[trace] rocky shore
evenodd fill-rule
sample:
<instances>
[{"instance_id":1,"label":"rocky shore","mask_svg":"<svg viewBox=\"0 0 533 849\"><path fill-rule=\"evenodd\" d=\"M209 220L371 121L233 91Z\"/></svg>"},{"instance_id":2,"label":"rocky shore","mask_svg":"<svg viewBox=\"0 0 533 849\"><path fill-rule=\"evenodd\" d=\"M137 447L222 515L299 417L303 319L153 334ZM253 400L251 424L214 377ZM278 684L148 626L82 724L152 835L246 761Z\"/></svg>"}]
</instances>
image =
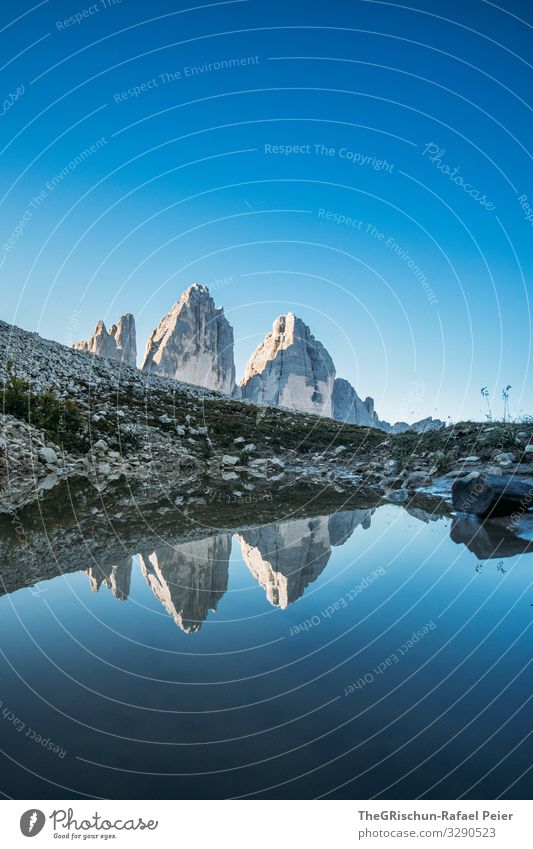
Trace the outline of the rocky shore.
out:
<instances>
[{"instance_id":1,"label":"rocky shore","mask_svg":"<svg viewBox=\"0 0 533 849\"><path fill-rule=\"evenodd\" d=\"M99 494L121 480L143 502L165 499L176 505L206 507L222 502L256 506L267 499L284 499L288 491L304 490L311 499L334 492L343 499L369 493L397 503L407 503L414 492L432 487L446 495L454 479L477 470L492 475L514 475L521 478L533 475L533 424L461 423L441 430L387 434L376 429L254 403L138 370L121 362L71 349L0 321L0 381L3 387L3 410L0 429L0 512L12 515L45 496L63 481L80 481Z\"/></svg>"}]
</instances>

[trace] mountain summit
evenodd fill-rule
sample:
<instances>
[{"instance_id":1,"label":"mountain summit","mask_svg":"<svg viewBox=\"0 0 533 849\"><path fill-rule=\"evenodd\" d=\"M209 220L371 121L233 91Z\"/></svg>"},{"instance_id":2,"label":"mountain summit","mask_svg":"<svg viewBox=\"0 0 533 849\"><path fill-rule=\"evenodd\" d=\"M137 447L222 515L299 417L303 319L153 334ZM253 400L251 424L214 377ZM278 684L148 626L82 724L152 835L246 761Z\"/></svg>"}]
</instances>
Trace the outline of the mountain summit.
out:
<instances>
[{"instance_id":1,"label":"mountain summit","mask_svg":"<svg viewBox=\"0 0 533 849\"><path fill-rule=\"evenodd\" d=\"M148 342L142 369L161 376L165 376L232 395L235 390L234 339L233 330L224 314L223 308L217 308L206 286L194 284L187 289L154 330Z\"/></svg>"},{"instance_id":2,"label":"mountain summit","mask_svg":"<svg viewBox=\"0 0 533 849\"><path fill-rule=\"evenodd\" d=\"M280 406L305 412L328 416L332 415L332 395L335 376L335 367L327 350L312 334L309 327L299 318L290 312L275 319L272 328L249 360L241 386L242 396L254 402Z\"/></svg>"},{"instance_id":3,"label":"mountain summit","mask_svg":"<svg viewBox=\"0 0 533 849\"><path fill-rule=\"evenodd\" d=\"M117 325L113 325L108 332L103 320L98 321L93 335L90 340L77 343L71 346L75 349L89 352L95 355L123 361L127 365L135 367L137 351L136 346L136 335L135 320L132 314L128 313L120 317Z\"/></svg>"}]
</instances>

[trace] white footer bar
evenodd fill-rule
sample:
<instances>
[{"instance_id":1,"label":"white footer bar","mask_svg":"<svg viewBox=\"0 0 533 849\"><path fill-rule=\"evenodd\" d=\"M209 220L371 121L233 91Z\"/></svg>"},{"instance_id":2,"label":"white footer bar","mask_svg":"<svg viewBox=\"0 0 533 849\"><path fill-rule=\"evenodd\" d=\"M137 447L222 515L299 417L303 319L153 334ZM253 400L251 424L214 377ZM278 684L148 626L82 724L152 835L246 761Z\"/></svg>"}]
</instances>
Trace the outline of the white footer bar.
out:
<instances>
[{"instance_id":1,"label":"white footer bar","mask_svg":"<svg viewBox=\"0 0 533 849\"><path fill-rule=\"evenodd\" d=\"M28 838L36 837L34 847L85 845L128 847L157 846L217 847L227 845L235 849L270 849L274 847L327 847L333 849L338 846L366 849L387 849L394 846L415 848L475 845L489 849L528 849L533 846L531 804L525 801L424 802L402 801L292 801L288 800L240 801L163 801L159 800L109 801L9 801L0 804L0 822L3 845L7 847L28 846Z\"/></svg>"}]
</instances>

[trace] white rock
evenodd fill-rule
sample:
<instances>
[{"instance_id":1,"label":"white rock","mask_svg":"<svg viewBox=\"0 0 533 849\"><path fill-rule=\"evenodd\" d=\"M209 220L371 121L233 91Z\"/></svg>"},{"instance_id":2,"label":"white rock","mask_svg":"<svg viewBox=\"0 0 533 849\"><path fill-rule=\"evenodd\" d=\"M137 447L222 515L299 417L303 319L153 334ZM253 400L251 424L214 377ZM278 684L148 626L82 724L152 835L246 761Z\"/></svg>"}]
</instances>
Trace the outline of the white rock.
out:
<instances>
[{"instance_id":1,"label":"white rock","mask_svg":"<svg viewBox=\"0 0 533 849\"><path fill-rule=\"evenodd\" d=\"M225 455L222 457L221 464L224 466L235 466L239 464L239 458L235 456L229 455Z\"/></svg>"},{"instance_id":2,"label":"white rock","mask_svg":"<svg viewBox=\"0 0 533 849\"><path fill-rule=\"evenodd\" d=\"M242 396L256 403L264 403L331 417L332 405L332 395L335 376L335 369L330 355L321 343L316 340L302 320L290 312L275 319L272 330L258 347L249 361L241 384Z\"/></svg>"},{"instance_id":3,"label":"white rock","mask_svg":"<svg viewBox=\"0 0 533 849\"><path fill-rule=\"evenodd\" d=\"M256 458L249 461L248 466L251 468L257 468L266 467L267 463L268 462L266 458Z\"/></svg>"},{"instance_id":4,"label":"white rock","mask_svg":"<svg viewBox=\"0 0 533 849\"><path fill-rule=\"evenodd\" d=\"M367 397L364 402L360 398L354 388L347 380L340 378L336 378L334 383L332 399L332 418L351 424L356 424L364 426L375 427L378 418L374 410L374 403L372 398Z\"/></svg>"},{"instance_id":5,"label":"white rock","mask_svg":"<svg viewBox=\"0 0 533 849\"><path fill-rule=\"evenodd\" d=\"M120 317L117 325L113 325L108 332L103 320L97 323L93 336L89 341L82 341L71 346L75 349L89 352L95 355L115 360L119 360L130 366L136 367L136 338L135 321L133 315L127 314Z\"/></svg>"},{"instance_id":6,"label":"white rock","mask_svg":"<svg viewBox=\"0 0 533 849\"><path fill-rule=\"evenodd\" d=\"M235 370L233 350L234 341L232 328L225 316L222 308L217 309L207 287L193 284L174 305L153 332L148 342L142 369L153 374L165 375L184 382L224 392L231 395L235 389Z\"/></svg>"}]
</instances>

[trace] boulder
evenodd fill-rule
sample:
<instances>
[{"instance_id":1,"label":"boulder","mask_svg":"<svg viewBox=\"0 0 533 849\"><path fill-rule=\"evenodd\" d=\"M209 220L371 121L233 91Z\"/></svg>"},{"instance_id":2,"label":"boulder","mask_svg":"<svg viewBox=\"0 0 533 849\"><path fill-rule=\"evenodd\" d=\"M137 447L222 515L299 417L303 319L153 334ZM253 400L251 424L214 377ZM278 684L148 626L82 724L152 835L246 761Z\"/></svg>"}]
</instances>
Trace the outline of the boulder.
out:
<instances>
[{"instance_id":1,"label":"boulder","mask_svg":"<svg viewBox=\"0 0 533 849\"><path fill-rule=\"evenodd\" d=\"M230 455L225 455L222 458L221 463L223 466L230 467L238 466L240 461L238 457Z\"/></svg>"},{"instance_id":2,"label":"boulder","mask_svg":"<svg viewBox=\"0 0 533 849\"><path fill-rule=\"evenodd\" d=\"M454 508L460 512L481 517L503 515L522 515L533 506L533 480L525 481L519 481L513 477L505 476L490 476L485 474L473 473L465 477L454 481L452 488L452 499Z\"/></svg>"},{"instance_id":3,"label":"boulder","mask_svg":"<svg viewBox=\"0 0 533 849\"><path fill-rule=\"evenodd\" d=\"M58 460L57 454L53 448L49 447L42 447L39 452L39 459L48 465L53 465L57 464Z\"/></svg>"},{"instance_id":4,"label":"boulder","mask_svg":"<svg viewBox=\"0 0 533 849\"><path fill-rule=\"evenodd\" d=\"M403 486L407 489L414 489L420 487L428 486L432 484L432 479L426 472L422 471L415 471L410 474L404 481Z\"/></svg>"},{"instance_id":5,"label":"boulder","mask_svg":"<svg viewBox=\"0 0 533 849\"><path fill-rule=\"evenodd\" d=\"M394 459L389 459L384 463L383 468L384 474L388 476L394 476L398 474L400 466L398 460Z\"/></svg>"}]
</instances>

